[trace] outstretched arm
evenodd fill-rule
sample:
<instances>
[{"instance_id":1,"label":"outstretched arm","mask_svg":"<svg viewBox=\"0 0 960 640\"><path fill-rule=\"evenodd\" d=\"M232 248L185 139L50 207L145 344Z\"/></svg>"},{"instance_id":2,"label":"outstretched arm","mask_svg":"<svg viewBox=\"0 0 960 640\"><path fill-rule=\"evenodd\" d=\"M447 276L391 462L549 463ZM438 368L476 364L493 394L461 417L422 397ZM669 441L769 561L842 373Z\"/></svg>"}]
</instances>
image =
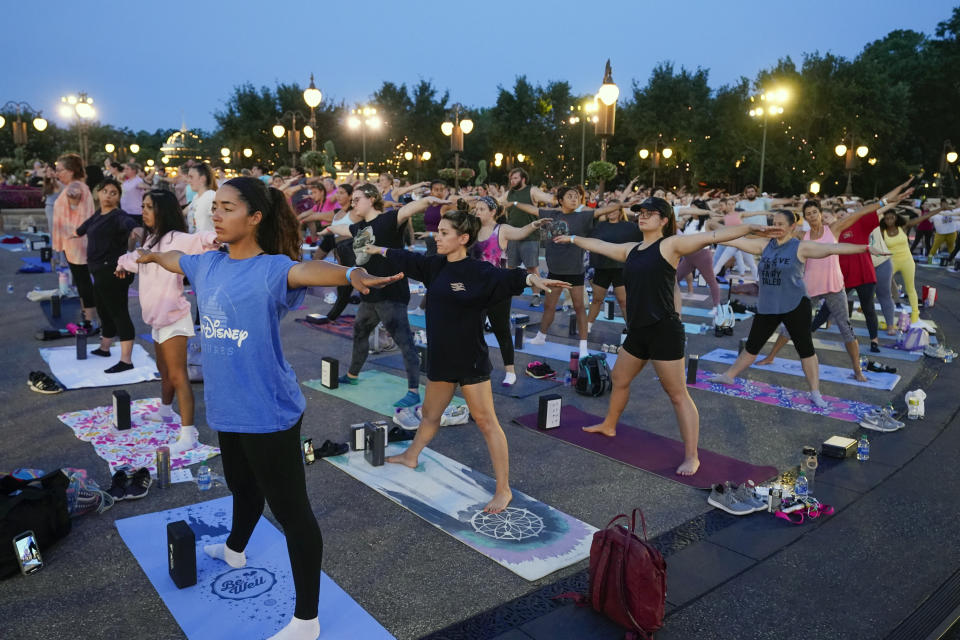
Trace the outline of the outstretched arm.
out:
<instances>
[{"instance_id":1,"label":"outstretched arm","mask_svg":"<svg viewBox=\"0 0 960 640\"><path fill-rule=\"evenodd\" d=\"M846 243L823 243L811 241L802 241L798 250L798 256L803 259L818 259L827 257L833 255L851 255L861 253L868 251L876 255L889 255L882 252L878 249L873 249L868 245L862 245Z\"/></svg>"},{"instance_id":2,"label":"outstretched arm","mask_svg":"<svg viewBox=\"0 0 960 640\"><path fill-rule=\"evenodd\" d=\"M536 216L539 216L539 208L525 203L521 203L514 201L509 201L504 203L504 206L507 207L513 206L525 213Z\"/></svg>"},{"instance_id":3,"label":"outstretched arm","mask_svg":"<svg viewBox=\"0 0 960 640\"><path fill-rule=\"evenodd\" d=\"M917 225L944 210L948 209L948 206L940 209L930 211L916 218L914 218L906 222L904 226L904 230L909 229Z\"/></svg>"},{"instance_id":4,"label":"outstretched arm","mask_svg":"<svg viewBox=\"0 0 960 640\"><path fill-rule=\"evenodd\" d=\"M768 241L763 239L745 238L741 237L741 238L720 243L726 246L730 246L753 255L761 255Z\"/></svg>"},{"instance_id":5,"label":"outstretched arm","mask_svg":"<svg viewBox=\"0 0 960 640\"><path fill-rule=\"evenodd\" d=\"M400 208L397 214L397 224L400 225L414 215L425 211L431 204L447 204L449 201L437 198L432 196L428 196L411 202Z\"/></svg>"},{"instance_id":6,"label":"outstretched arm","mask_svg":"<svg viewBox=\"0 0 960 640\"><path fill-rule=\"evenodd\" d=\"M543 202L552 206L556 204L557 202L556 198L551 194L545 192L538 188L532 185L530 193L534 202Z\"/></svg>"},{"instance_id":7,"label":"outstretched arm","mask_svg":"<svg viewBox=\"0 0 960 640\"><path fill-rule=\"evenodd\" d=\"M729 226L717 230L687 235L676 235L668 237L662 244L662 249L665 258L678 257L693 253L711 244L718 243L727 243L750 234L768 238L782 237L784 232L783 228L770 226L746 224Z\"/></svg>"},{"instance_id":8,"label":"outstretched arm","mask_svg":"<svg viewBox=\"0 0 960 640\"><path fill-rule=\"evenodd\" d=\"M613 212L620 210L624 205L622 202L618 201L597 208L594 212L594 217L598 218Z\"/></svg>"},{"instance_id":9,"label":"outstretched arm","mask_svg":"<svg viewBox=\"0 0 960 640\"><path fill-rule=\"evenodd\" d=\"M522 227L516 227L506 224L501 224L499 231L501 241L507 241L524 240L535 230L546 223L547 219L538 219Z\"/></svg>"},{"instance_id":10,"label":"outstretched arm","mask_svg":"<svg viewBox=\"0 0 960 640\"><path fill-rule=\"evenodd\" d=\"M291 289L310 286L341 286L349 284L363 294L369 293L370 288L379 288L401 279L404 273L399 273L392 276L384 277L371 276L365 269L357 267L346 268L329 262L317 260L312 260L304 262L297 263L289 269L287 276L287 286Z\"/></svg>"},{"instance_id":11,"label":"outstretched arm","mask_svg":"<svg viewBox=\"0 0 960 640\"><path fill-rule=\"evenodd\" d=\"M182 275L183 273L179 263L181 258L184 254L180 251L154 252L141 249L139 251L140 257L135 261L139 264L144 264L153 263L157 264L169 272Z\"/></svg>"},{"instance_id":12,"label":"outstretched arm","mask_svg":"<svg viewBox=\"0 0 960 640\"><path fill-rule=\"evenodd\" d=\"M556 236L553 241L558 244L573 244L578 247L585 250L602 255L618 262L625 262L626 258L630 251L640 243L635 242L623 243L611 243L592 238L573 235Z\"/></svg>"}]
</instances>

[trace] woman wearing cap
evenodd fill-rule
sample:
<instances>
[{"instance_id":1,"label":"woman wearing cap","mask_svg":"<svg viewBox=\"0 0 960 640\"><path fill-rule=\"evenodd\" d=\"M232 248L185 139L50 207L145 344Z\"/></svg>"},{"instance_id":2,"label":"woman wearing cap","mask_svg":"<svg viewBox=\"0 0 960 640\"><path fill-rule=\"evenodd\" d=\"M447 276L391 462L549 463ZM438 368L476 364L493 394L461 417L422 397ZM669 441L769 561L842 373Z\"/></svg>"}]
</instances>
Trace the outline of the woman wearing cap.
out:
<instances>
[{"instance_id":1,"label":"woman wearing cap","mask_svg":"<svg viewBox=\"0 0 960 640\"><path fill-rule=\"evenodd\" d=\"M520 228L498 222L503 210L492 196L482 196L476 202L475 211L481 224L476 241L469 250L471 257L500 267L506 251L508 241L519 241L527 237L544 222L537 219L524 227ZM510 325L512 297L507 297L487 307L486 315L499 345L506 373L502 385L507 386L513 385L516 381L514 362L514 349Z\"/></svg>"},{"instance_id":2,"label":"woman wearing cap","mask_svg":"<svg viewBox=\"0 0 960 640\"><path fill-rule=\"evenodd\" d=\"M759 280L758 311L754 317L746 345L737 360L724 373L710 378L710 383L733 384L733 379L753 363L764 344L782 322L801 359L801 365L809 385L811 402L821 409L828 406L819 393L818 360L813 345L810 322L812 306L804 280L805 264L807 260L820 259L835 255L861 253L868 250L868 245L860 245L799 240L794 234L800 218L793 212L786 210L773 210L773 225L781 230L781 234L770 241L743 238L722 242L761 257L759 263Z\"/></svg>"},{"instance_id":3,"label":"woman wearing cap","mask_svg":"<svg viewBox=\"0 0 960 640\"><path fill-rule=\"evenodd\" d=\"M699 468L698 451L699 413L686 388L684 366L685 332L675 307L676 273L680 259L714 243L730 241L751 233L771 237L783 236L783 230L759 225L742 225L726 227L715 231L680 236L675 235L676 223L672 206L662 198L652 197L630 207L638 214L638 226L644 237L643 242L615 244L575 235L555 238L554 243L570 244L624 263L624 276L628 314L628 333L612 372L613 386L607 415L601 424L584 428L585 431L611 436L616 436L616 426L629 398L631 382L651 359L661 384L673 404L685 450L684 459L675 472L679 475L693 475Z\"/></svg>"}]
</instances>

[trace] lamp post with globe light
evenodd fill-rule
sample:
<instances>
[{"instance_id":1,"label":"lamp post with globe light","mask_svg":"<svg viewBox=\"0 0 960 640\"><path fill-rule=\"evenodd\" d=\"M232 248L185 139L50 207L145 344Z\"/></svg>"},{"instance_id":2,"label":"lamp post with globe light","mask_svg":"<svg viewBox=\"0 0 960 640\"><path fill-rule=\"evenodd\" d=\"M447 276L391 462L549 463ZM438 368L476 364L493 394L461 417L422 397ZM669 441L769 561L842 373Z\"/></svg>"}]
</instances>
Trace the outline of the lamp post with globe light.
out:
<instances>
[{"instance_id":1,"label":"lamp post with globe light","mask_svg":"<svg viewBox=\"0 0 960 640\"><path fill-rule=\"evenodd\" d=\"M595 98L575 107L576 111L584 115L571 115L568 122L572 125L580 123L581 127L580 184L585 184L585 139L586 125L588 121L596 124L600 118L596 114L599 107ZM573 112L575 108L571 106L569 111Z\"/></svg>"},{"instance_id":2,"label":"lamp post with globe light","mask_svg":"<svg viewBox=\"0 0 960 640\"><path fill-rule=\"evenodd\" d=\"M938 178L938 193L940 198L943 199L943 189L945 180L949 180L952 188L953 196L957 196L956 178L954 175L955 170L953 166L957 163L958 157L958 153L953 146L950 140L945 140L943 146Z\"/></svg>"},{"instance_id":3,"label":"lamp post with globe light","mask_svg":"<svg viewBox=\"0 0 960 640\"><path fill-rule=\"evenodd\" d=\"M315 85L313 72L310 76L310 84L308 88L304 90L303 95L304 101L310 109L309 132L305 126L304 132L311 141L311 150L315 152L317 148L316 139L316 121L315 110L322 100L322 93Z\"/></svg>"},{"instance_id":4,"label":"lamp post with globe light","mask_svg":"<svg viewBox=\"0 0 960 640\"><path fill-rule=\"evenodd\" d=\"M88 164L88 147L89 143L87 134L89 123L97 114L93 106L93 98L80 91L77 95L61 96L60 115L66 118L76 117L81 155L84 164Z\"/></svg>"},{"instance_id":5,"label":"lamp post with globe light","mask_svg":"<svg viewBox=\"0 0 960 640\"><path fill-rule=\"evenodd\" d=\"M619 96L619 88L613 81L610 60L606 62L603 82L597 94L597 117L595 121L595 134L601 138L601 148L600 161L606 162L607 140L614 135L615 127L616 103ZM599 198L603 195L605 187L604 181L602 179L599 185Z\"/></svg>"},{"instance_id":6,"label":"lamp post with globe light","mask_svg":"<svg viewBox=\"0 0 960 640\"><path fill-rule=\"evenodd\" d=\"M761 164L758 185L758 190L761 195L763 191L765 160L765 154L767 135L767 127L770 116L781 115L784 111L783 105L789 98L789 93L784 87L764 92L757 96L750 96L750 102L757 105L749 110L749 116L755 118L762 118L763 124L763 131L761 153Z\"/></svg>"},{"instance_id":7,"label":"lamp post with globe light","mask_svg":"<svg viewBox=\"0 0 960 640\"><path fill-rule=\"evenodd\" d=\"M641 160L645 160L649 157L652 161L652 180L651 191L655 189L656 185L656 172L660 165L661 158L668 159L673 156L673 150L669 147L661 147L661 140L662 136L658 136L658 138L655 142L653 152L643 147L637 152Z\"/></svg>"},{"instance_id":8,"label":"lamp post with globe light","mask_svg":"<svg viewBox=\"0 0 960 640\"><path fill-rule=\"evenodd\" d=\"M364 168L364 180L367 181L368 169L366 154L366 140L367 128L371 129L378 130L383 123L377 113L376 108L368 106L355 108L347 121L348 127L355 130L360 128L362 143L362 161Z\"/></svg>"},{"instance_id":9,"label":"lamp post with globe light","mask_svg":"<svg viewBox=\"0 0 960 640\"><path fill-rule=\"evenodd\" d=\"M15 146L19 148L24 147L27 143L27 123L21 118L24 112L36 114L32 121L33 126L36 131L41 132L45 130L48 124L47 120L42 117L42 112L34 109L26 102L9 101L0 107L0 111L6 111L12 108L16 109L16 120L11 123L11 127ZM0 128L4 127L6 123L6 119L0 114Z\"/></svg>"},{"instance_id":10,"label":"lamp post with globe light","mask_svg":"<svg viewBox=\"0 0 960 640\"><path fill-rule=\"evenodd\" d=\"M454 151L455 157L454 173L455 189L459 189L459 157L464 148L464 136L470 133L473 129L474 124L472 120L468 118L460 119L460 111L463 107L458 103L453 106L454 117L453 122L445 121L441 126L441 130L444 135L451 138L451 150Z\"/></svg>"},{"instance_id":11,"label":"lamp post with globe light","mask_svg":"<svg viewBox=\"0 0 960 640\"><path fill-rule=\"evenodd\" d=\"M300 150L300 132L297 128L297 118L306 119L297 111L287 111L277 119L276 123L272 128L273 135L277 138L282 138L286 133L287 137L288 150L291 155L291 167L297 166L297 156ZM304 134L311 138L315 136L315 131L308 125L304 127ZM291 127L288 131L281 122L289 116L291 119Z\"/></svg>"},{"instance_id":12,"label":"lamp post with globe light","mask_svg":"<svg viewBox=\"0 0 960 640\"><path fill-rule=\"evenodd\" d=\"M866 145L855 146L853 134L851 134L849 147L842 143L837 145L834 150L837 157L845 157L845 170L847 174L847 179L846 188L844 194L847 196L853 196L852 179L852 174L856 167L856 158L865 158L869 153L869 149Z\"/></svg>"},{"instance_id":13,"label":"lamp post with globe light","mask_svg":"<svg viewBox=\"0 0 960 640\"><path fill-rule=\"evenodd\" d=\"M406 161L414 161L416 176L416 182L420 182L420 170L423 162L428 161L432 156L431 152L426 150L421 151L419 145L417 145L417 152L410 151L406 151L403 156Z\"/></svg>"}]
</instances>

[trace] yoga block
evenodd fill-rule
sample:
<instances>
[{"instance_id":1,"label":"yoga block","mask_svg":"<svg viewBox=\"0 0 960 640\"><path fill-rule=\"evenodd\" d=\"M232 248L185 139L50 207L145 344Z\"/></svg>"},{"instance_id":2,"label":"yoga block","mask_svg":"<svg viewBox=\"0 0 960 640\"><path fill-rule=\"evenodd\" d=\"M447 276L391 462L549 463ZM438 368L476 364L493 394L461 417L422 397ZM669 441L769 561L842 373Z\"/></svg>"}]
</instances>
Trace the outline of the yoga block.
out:
<instances>
[{"instance_id":1,"label":"yoga block","mask_svg":"<svg viewBox=\"0 0 960 640\"><path fill-rule=\"evenodd\" d=\"M351 449L355 451L361 451L365 450L365 426L364 422L359 424L350 425L350 431L349 440Z\"/></svg>"},{"instance_id":2,"label":"yoga block","mask_svg":"<svg viewBox=\"0 0 960 640\"><path fill-rule=\"evenodd\" d=\"M614 300L606 300L606 320L614 320Z\"/></svg>"},{"instance_id":3,"label":"yoga block","mask_svg":"<svg viewBox=\"0 0 960 640\"><path fill-rule=\"evenodd\" d=\"M856 454L857 446L857 440L850 438L838 436L834 436L823 442L822 448L822 455L835 458L845 458L852 457Z\"/></svg>"},{"instance_id":4,"label":"yoga block","mask_svg":"<svg viewBox=\"0 0 960 640\"><path fill-rule=\"evenodd\" d=\"M305 320L309 323L317 325L321 325L329 323L329 320L326 315L313 313L306 316Z\"/></svg>"},{"instance_id":5,"label":"yoga block","mask_svg":"<svg viewBox=\"0 0 960 640\"><path fill-rule=\"evenodd\" d=\"M423 373L427 373L428 363L428 356L427 345L415 345L417 351L419 362L419 371Z\"/></svg>"},{"instance_id":6,"label":"yoga block","mask_svg":"<svg viewBox=\"0 0 960 640\"><path fill-rule=\"evenodd\" d=\"M383 421L365 423L365 451L364 455L367 462L373 466L382 466L385 461L385 451L387 439L387 423Z\"/></svg>"},{"instance_id":7,"label":"yoga block","mask_svg":"<svg viewBox=\"0 0 960 640\"><path fill-rule=\"evenodd\" d=\"M52 256L52 248L48 247L40 248L40 258L42 262L47 263L51 262Z\"/></svg>"},{"instance_id":8,"label":"yoga block","mask_svg":"<svg viewBox=\"0 0 960 640\"><path fill-rule=\"evenodd\" d=\"M525 327L517 325L519 326L515 326L514 333L514 345L515 349L519 350L523 350L524 339L524 335Z\"/></svg>"},{"instance_id":9,"label":"yoga block","mask_svg":"<svg viewBox=\"0 0 960 640\"><path fill-rule=\"evenodd\" d=\"M51 305L51 316L54 318L61 318L61 304L62 300L60 295L54 295L50 297Z\"/></svg>"},{"instance_id":10,"label":"yoga block","mask_svg":"<svg viewBox=\"0 0 960 640\"><path fill-rule=\"evenodd\" d=\"M43 239L38 240L31 240L29 244L30 244L30 249L39 251L49 247L49 245L47 241Z\"/></svg>"},{"instance_id":11,"label":"yoga block","mask_svg":"<svg viewBox=\"0 0 960 640\"><path fill-rule=\"evenodd\" d=\"M77 360L83 360L87 359L87 336L85 332L79 331L76 335L76 356Z\"/></svg>"},{"instance_id":12,"label":"yoga block","mask_svg":"<svg viewBox=\"0 0 960 640\"><path fill-rule=\"evenodd\" d=\"M339 362L336 358L325 357L321 359L321 383L326 389L338 389L339 369Z\"/></svg>"},{"instance_id":13,"label":"yoga block","mask_svg":"<svg viewBox=\"0 0 960 640\"><path fill-rule=\"evenodd\" d=\"M114 427L118 430L127 430L131 428L131 400L129 394L124 390L117 390L113 392L113 421Z\"/></svg>"},{"instance_id":14,"label":"yoga block","mask_svg":"<svg viewBox=\"0 0 960 640\"><path fill-rule=\"evenodd\" d=\"M542 430L557 428L560 424L560 420L562 404L562 397L558 394L546 394L539 396L539 401L537 427Z\"/></svg>"},{"instance_id":15,"label":"yoga block","mask_svg":"<svg viewBox=\"0 0 960 640\"><path fill-rule=\"evenodd\" d=\"M167 540L168 568L170 576L176 586L181 589L197 584L196 557L196 543L195 534L185 521L181 520L167 524Z\"/></svg>"},{"instance_id":16,"label":"yoga block","mask_svg":"<svg viewBox=\"0 0 960 640\"><path fill-rule=\"evenodd\" d=\"M515 313L511 315L511 323L515 325L520 325L525 326L530 323L530 316L527 314L519 314Z\"/></svg>"},{"instance_id":17,"label":"yoga block","mask_svg":"<svg viewBox=\"0 0 960 640\"><path fill-rule=\"evenodd\" d=\"M568 316L568 335L571 337L575 337L578 335L577 322L577 318L576 313L570 313Z\"/></svg>"}]
</instances>

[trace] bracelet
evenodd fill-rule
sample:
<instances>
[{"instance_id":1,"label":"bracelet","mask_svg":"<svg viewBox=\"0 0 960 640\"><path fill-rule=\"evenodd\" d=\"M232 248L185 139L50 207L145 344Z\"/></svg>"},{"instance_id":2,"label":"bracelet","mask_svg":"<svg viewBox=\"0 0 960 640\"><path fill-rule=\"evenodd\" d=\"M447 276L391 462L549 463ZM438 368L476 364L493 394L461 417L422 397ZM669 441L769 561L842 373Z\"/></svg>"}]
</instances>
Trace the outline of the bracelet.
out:
<instances>
[{"instance_id":1,"label":"bracelet","mask_svg":"<svg viewBox=\"0 0 960 640\"><path fill-rule=\"evenodd\" d=\"M532 286L531 278L533 277L533 274L527 274L525 281L526 285L528 286Z\"/></svg>"},{"instance_id":2,"label":"bracelet","mask_svg":"<svg viewBox=\"0 0 960 640\"><path fill-rule=\"evenodd\" d=\"M885 199L881 198L879 201L881 208L887 206L887 202Z\"/></svg>"},{"instance_id":3,"label":"bracelet","mask_svg":"<svg viewBox=\"0 0 960 640\"><path fill-rule=\"evenodd\" d=\"M578 236L574 235L570 235L572 236L569 236L570 240L570 244L575 244L575 238Z\"/></svg>"},{"instance_id":4,"label":"bracelet","mask_svg":"<svg viewBox=\"0 0 960 640\"><path fill-rule=\"evenodd\" d=\"M385 257L386 256L387 248L388 247L382 247L380 250L380 254Z\"/></svg>"},{"instance_id":5,"label":"bracelet","mask_svg":"<svg viewBox=\"0 0 960 640\"><path fill-rule=\"evenodd\" d=\"M349 267L346 271L346 277L347 283L350 283L351 273L355 270L360 268L355 266L353 267Z\"/></svg>"}]
</instances>

